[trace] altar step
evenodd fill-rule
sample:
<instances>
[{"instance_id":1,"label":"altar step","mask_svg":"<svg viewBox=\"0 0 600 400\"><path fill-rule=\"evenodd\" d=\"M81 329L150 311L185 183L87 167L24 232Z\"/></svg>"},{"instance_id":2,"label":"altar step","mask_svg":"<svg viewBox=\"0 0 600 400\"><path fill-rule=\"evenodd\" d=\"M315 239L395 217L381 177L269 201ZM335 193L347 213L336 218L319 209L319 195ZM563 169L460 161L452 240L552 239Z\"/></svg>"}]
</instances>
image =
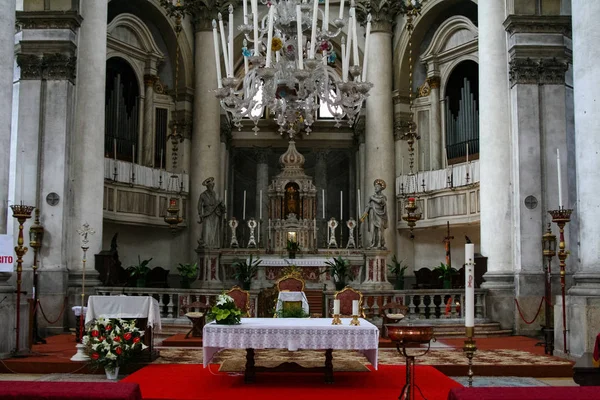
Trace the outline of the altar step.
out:
<instances>
[{"instance_id":1,"label":"altar step","mask_svg":"<svg viewBox=\"0 0 600 400\"><path fill-rule=\"evenodd\" d=\"M484 323L475 324L475 337L496 337L511 336L513 335L513 331L509 329L502 329L499 323L495 322L488 322ZM465 337L465 328L464 323L437 324L432 322L434 326L434 335L438 338Z\"/></svg>"}]
</instances>

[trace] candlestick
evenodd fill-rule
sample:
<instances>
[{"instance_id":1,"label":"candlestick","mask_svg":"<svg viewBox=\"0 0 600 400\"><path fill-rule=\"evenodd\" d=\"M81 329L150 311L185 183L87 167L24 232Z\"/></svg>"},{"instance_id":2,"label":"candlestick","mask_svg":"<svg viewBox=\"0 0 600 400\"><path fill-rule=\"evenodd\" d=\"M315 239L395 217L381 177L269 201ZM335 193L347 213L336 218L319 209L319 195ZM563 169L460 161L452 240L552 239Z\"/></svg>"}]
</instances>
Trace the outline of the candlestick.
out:
<instances>
[{"instance_id":1,"label":"candlestick","mask_svg":"<svg viewBox=\"0 0 600 400\"><path fill-rule=\"evenodd\" d=\"M339 299L335 299L334 302L334 312L333 310L334 315L339 315L340 313L340 301Z\"/></svg>"},{"instance_id":2,"label":"candlestick","mask_svg":"<svg viewBox=\"0 0 600 400\"><path fill-rule=\"evenodd\" d=\"M340 3L339 15L339 19L343 19L344 13L343 15L344 7L344 0L341 0Z\"/></svg>"},{"instance_id":3,"label":"candlestick","mask_svg":"<svg viewBox=\"0 0 600 400\"><path fill-rule=\"evenodd\" d=\"M328 31L329 19L329 0L325 0L324 10L322 28L322 32L326 32Z\"/></svg>"},{"instance_id":4,"label":"candlestick","mask_svg":"<svg viewBox=\"0 0 600 400\"><path fill-rule=\"evenodd\" d=\"M361 79L363 82L367 82L367 73L368 57L370 41L371 25L371 14L368 14L367 19L366 32L364 52L363 61L363 68L362 72Z\"/></svg>"},{"instance_id":5,"label":"candlestick","mask_svg":"<svg viewBox=\"0 0 600 400\"><path fill-rule=\"evenodd\" d=\"M314 0L313 9L313 14L311 30L311 36L309 52L309 57L310 59L314 59L315 55L316 35L317 31L318 9L318 1L320 0Z\"/></svg>"},{"instance_id":6,"label":"candlestick","mask_svg":"<svg viewBox=\"0 0 600 400\"><path fill-rule=\"evenodd\" d=\"M563 209L562 194L562 180L561 176L560 155L559 150L557 147L556 151L557 157L557 166L558 186L559 205L559 209Z\"/></svg>"},{"instance_id":7,"label":"candlestick","mask_svg":"<svg viewBox=\"0 0 600 400\"><path fill-rule=\"evenodd\" d=\"M245 221L246 219L246 192L244 189L243 198L243 219L241 220Z\"/></svg>"},{"instance_id":8,"label":"candlestick","mask_svg":"<svg viewBox=\"0 0 600 400\"><path fill-rule=\"evenodd\" d=\"M342 64L342 80L343 82L347 82L348 74L348 68L346 64L346 41L345 37L341 37L341 42L342 60L341 58Z\"/></svg>"},{"instance_id":9,"label":"candlestick","mask_svg":"<svg viewBox=\"0 0 600 400\"><path fill-rule=\"evenodd\" d=\"M474 288L475 284L474 279L474 244L470 243L465 244L465 315L465 327L474 327Z\"/></svg>"},{"instance_id":10,"label":"candlestick","mask_svg":"<svg viewBox=\"0 0 600 400\"><path fill-rule=\"evenodd\" d=\"M221 43L223 52L223 56L225 67L227 77L231 77L231 73L229 70L228 52L227 47L225 31L221 13L218 13L218 19L219 27L221 38Z\"/></svg>"},{"instance_id":11,"label":"candlestick","mask_svg":"<svg viewBox=\"0 0 600 400\"><path fill-rule=\"evenodd\" d=\"M160 160L159 169L162 170L163 164L163 150L161 147L160 154Z\"/></svg>"},{"instance_id":12,"label":"candlestick","mask_svg":"<svg viewBox=\"0 0 600 400\"><path fill-rule=\"evenodd\" d=\"M358 209L357 218L360 218L362 209L361 208L361 202L360 189L358 189L357 192L357 199Z\"/></svg>"},{"instance_id":13,"label":"candlestick","mask_svg":"<svg viewBox=\"0 0 600 400\"><path fill-rule=\"evenodd\" d=\"M135 145L132 145L132 163L135 164Z\"/></svg>"},{"instance_id":14,"label":"candlestick","mask_svg":"<svg viewBox=\"0 0 600 400\"><path fill-rule=\"evenodd\" d=\"M117 140L115 139L113 139L113 144L114 158L115 163L117 160Z\"/></svg>"},{"instance_id":15,"label":"candlestick","mask_svg":"<svg viewBox=\"0 0 600 400\"><path fill-rule=\"evenodd\" d=\"M356 17L356 10L353 6L352 9L352 14L353 16L352 21L353 27L352 32L353 38L352 36L353 44L353 63L354 67L359 65L358 46L357 36Z\"/></svg>"},{"instance_id":16,"label":"candlestick","mask_svg":"<svg viewBox=\"0 0 600 400\"><path fill-rule=\"evenodd\" d=\"M470 162L469 161L469 145L467 141L466 146L466 163Z\"/></svg>"},{"instance_id":17,"label":"candlestick","mask_svg":"<svg viewBox=\"0 0 600 400\"><path fill-rule=\"evenodd\" d=\"M244 25L247 25L248 23L248 15L247 4L247 0L243 0L243 17Z\"/></svg>"},{"instance_id":18,"label":"candlestick","mask_svg":"<svg viewBox=\"0 0 600 400\"><path fill-rule=\"evenodd\" d=\"M325 219L325 192L323 188L322 191L322 218Z\"/></svg>"},{"instance_id":19,"label":"candlestick","mask_svg":"<svg viewBox=\"0 0 600 400\"><path fill-rule=\"evenodd\" d=\"M265 68L271 68L272 50L273 29L274 19L274 14L275 8L273 5L269 7L268 20L267 42L266 46L267 48Z\"/></svg>"},{"instance_id":20,"label":"candlestick","mask_svg":"<svg viewBox=\"0 0 600 400\"><path fill-rule=\"evenodd\" d=\"M259 219L262 220L262 190L260 190L259 195Z\"/></svg>"},{"instance_id":21,"label":"candlestick","mask_svg":"<svg viewBox=\"0 0 600 400\"><path fill-rule=\"evenodd\" d=\"M340 222L344 221L343 220L343 191L340 191Z\"/></svg>"},{"instance_id":22,"label":"candlestick","mask_svg":"<svg viewBox=\"0 0 600 400\"><path fill-rule=\"evenodd\" d=\"M214 47L216 66L217 80L217 84L218 88L222 88L222 76L221 69L220 54L218 42L218 34L216 26L216 22L213 18L212 22L213 30L213 35Z\"/></svg>"},{"instance_id":23,"label":"candlestick","mask_svg":"<svg viewBox=\"0 0 600 400\"><path fill-rule=\"evenodd\" d=\"M233 61L234 57L233 52L233 43L234 39L233 28L234 23L233 14L233 5L230 4L228 8L229 14L229 21L228 26L229 30L228 45L228 52L229 70L232 76L233 76L234 71L233 70Z\"/></svg>"},{"instance_id":24,"label":"candlestick","mask_svg":"<svg viewBox=\"0 0 600 400\"><path fill-rule=\"evenodd\" d=\"M317 232L316 217L314 220L313 218L314 235L315 249L317 249Z\"/></svg>"},{"instance_id":25,"label":"candlestick","mask_svg":"<svg viewBox=\"0 0 600 400\"><path fill-rule=\"evenodd\" d=\"M227 189L225 189L224 192L224 206L227 211L227 201L228 203Z\"/></svg>"},{"instance_id":26,"label":"candlestick","mask_svg":"<svg viewBox=\"0 0 600 400\"><path fill-rule=\"evenodd\" d=\"M259 40L258 33L258 11L257 0L251 0L251 4L253 17L253 26L254 48L254 53L253 51L254 56L259 56L260 54Z\"/></svg>"},{"instance_id":27,"label":"candlestick","mask_svg":"<svg viewBox=\"0 0 600 400\"><path fill-rule=\"evenodd\" d=\"M302 16L301 5L296 5L297 28L297 41L298 39L297 47L298 57L297 55L298 61L298 69L303 71L303 45L302 22Z\"/></svg>"}]
</instances>

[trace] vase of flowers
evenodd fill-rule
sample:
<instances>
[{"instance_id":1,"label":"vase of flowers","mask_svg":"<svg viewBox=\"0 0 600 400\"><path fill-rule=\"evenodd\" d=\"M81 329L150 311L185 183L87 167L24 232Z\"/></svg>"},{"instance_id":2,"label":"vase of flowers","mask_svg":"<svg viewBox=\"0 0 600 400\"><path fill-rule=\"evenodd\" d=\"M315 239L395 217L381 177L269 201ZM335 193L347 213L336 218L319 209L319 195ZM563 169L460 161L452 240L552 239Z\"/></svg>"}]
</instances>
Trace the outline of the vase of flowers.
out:
<instances>
[{"instance_id":1,"label":"vase of flowers","mask_svg":"<svg viewBox=\"0 0 600 400\"><path fill-rule=\"evenodd\" d=\"M240 324L242 312L236 305L234 299L228 295L223 293L224 294L219 295L215 304L207 313L207 318L210 320L214 320L216 324L231 325Z\"/></svg>"},{"instance_id":2,"label":"vase of flowers","mask_svg":"<svg viewBox=\"0 0 600 400\"><path fill-rule=\"evenodd\" d=\"M146 348L141 339L143 333L135 326L136 320L128 321L117 318L101 318L94 321L86 332L82 342L86 348L86 352L90 358L92 365L97 367L102 366L105 370L108 379L116 379L118 375L118 371L120 366L125 364L134 354Z\"/></svg>"}]
</instances>

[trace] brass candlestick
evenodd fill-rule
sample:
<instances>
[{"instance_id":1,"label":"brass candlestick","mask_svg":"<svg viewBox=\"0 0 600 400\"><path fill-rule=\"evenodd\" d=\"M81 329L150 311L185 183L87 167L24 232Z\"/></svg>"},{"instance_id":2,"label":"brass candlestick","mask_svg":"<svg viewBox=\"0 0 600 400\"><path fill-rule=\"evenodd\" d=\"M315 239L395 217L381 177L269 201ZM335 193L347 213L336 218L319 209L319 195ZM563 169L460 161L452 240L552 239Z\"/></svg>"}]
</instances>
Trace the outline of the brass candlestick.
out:
<instances>
[{"instance_id":1,"label":"brass candlestick","mask_svg":"<svg viewBox=\"0 0 600 400\"><path fill-rule=\"evenodd\" d=\"M565 209L561 207L561 209L548 211L552 218L552 222L556 223L559 228L559 249L558 254L560 269L561 295L562 299L562 311L563 333L563 350L565 354L569 353L567 346L567 334L568 330L566 324L566 311L565 296L566 260L570 252L566 250L566 245L564 235L564 226L570 221L570 217L573 210L571 209Z\"/></svg>"},{"instance_id":2,"label":"brass candlestick","mask_svg":"<svg viewBox=\"0 0 600 400\"><path fill-rule=\"evenodd\" d=\"M358 315L354 315L353 314L352 319L350 323L350 326L360 326L360 323Z\"/></svg>"},{"instance_id":3,"label":"brass candlestick","mask_svg":"<svg viewBox=\"0 0 600 400\"><path fill-rule=\"evenodd\" d=\"M342 323L341 319L339 314L334 314L333 316L332 325L341 325Z\"/></svg>"},{"instance_id":4,"label":"brass candlestick","mask_svg":"<svg viewBox=\"0 0 600 400\"><path fill-rule=\"evenodd\" d=\"M16 334L15 353L19 352L20 319L20 301L22 278L22 270L23 256L27 253L28 249L27 247L23 246L24 241L23 238L23 225L27 219L31 218L31 213L35 207L21 204L19 205L12 205L11 208L13 212L13 217L17 219L19 223L19 229L17 245L15 248L15 252L17 256L17 285L16 316Z\"/></svg>"},{"instance_id":5,"label":"brass candlestick","mask_svg":"<svg viewBox=\"0 0 600 400\"><path fill-rule=\"evenodd\" d=\"M472 387L473 377L474 374L472 368L472 360L477 349L476 344L474 339L474 327L466 327L466 334L467 338L464 343L463 351L464 351L468 359L468 383L469 387Z\"/></svg>"}]
</instances>

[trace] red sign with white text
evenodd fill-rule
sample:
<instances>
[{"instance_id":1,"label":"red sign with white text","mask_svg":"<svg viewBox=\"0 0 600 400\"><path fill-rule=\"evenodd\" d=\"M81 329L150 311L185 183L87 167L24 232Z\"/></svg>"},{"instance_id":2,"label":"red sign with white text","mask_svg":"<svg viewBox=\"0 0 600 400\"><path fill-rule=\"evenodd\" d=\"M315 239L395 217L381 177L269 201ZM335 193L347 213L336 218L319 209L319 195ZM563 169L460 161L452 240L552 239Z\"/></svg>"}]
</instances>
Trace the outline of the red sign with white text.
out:
<instances>
[{"instance_id":1,"label":"red sign with white text","mask_svg":"<svg viewBox=\"0 0 600 400\"><path fill-rule=\"evenodd\" d=\"M14 243L12 235L0 235L0 272L14 272L14 263L16 259L14 251Z\"/></svg>"}]
</instances>

